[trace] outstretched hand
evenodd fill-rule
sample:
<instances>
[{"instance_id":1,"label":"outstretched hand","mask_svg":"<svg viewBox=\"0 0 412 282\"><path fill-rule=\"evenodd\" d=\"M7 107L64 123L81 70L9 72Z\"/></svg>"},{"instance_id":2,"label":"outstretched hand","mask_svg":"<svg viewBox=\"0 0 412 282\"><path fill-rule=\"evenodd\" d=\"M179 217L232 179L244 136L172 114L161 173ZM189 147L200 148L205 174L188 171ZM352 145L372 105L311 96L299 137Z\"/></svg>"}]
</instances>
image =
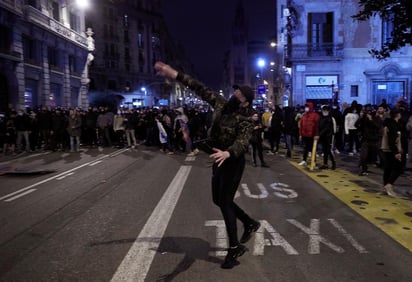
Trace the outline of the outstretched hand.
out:
<instances>
[{"instance_id":1,"label":"outstretched hand","mask_svg":"<svg viewBox=\"0 0 412 282\"><path fill-rule=\"evenodd\" d=\"M177 70L174 69L170 66L160 61L159 61L155 63L154 67L156 71L156 75L157 75L172 79L176 79L176 78L178 74Z\"/></svg>"}]
</instances>

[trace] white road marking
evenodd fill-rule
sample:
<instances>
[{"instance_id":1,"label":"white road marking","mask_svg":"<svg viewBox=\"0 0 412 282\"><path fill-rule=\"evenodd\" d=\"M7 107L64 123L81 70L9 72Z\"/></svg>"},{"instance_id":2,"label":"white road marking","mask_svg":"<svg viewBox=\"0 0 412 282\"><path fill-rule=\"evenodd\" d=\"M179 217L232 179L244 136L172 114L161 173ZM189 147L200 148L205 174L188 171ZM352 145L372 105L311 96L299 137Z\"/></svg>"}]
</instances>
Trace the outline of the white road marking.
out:
<instances>
[{"instance_id":1,"label":"white road marking","mask_svg":"<svg viewBox=\"0 0 412 282\"><path fill-rule=\"evenodd\" d=\"M278 246L282 248L287 255L299 255L299 253L269 222L265 220L260 220L261 226L254 236L253 250L252 254L255 256L264 256L264 251L266 246ZM325 244L337 253L344 253L344 249L332 243L320 235L319 227L320 219L311 219L311 223L310 228L306 227L294 219L287 219L287 221L300 229L310 237L308 244L308 254L315 255L320 254L320 243ZM210 220L205 222L205 226L216 228L216 250L214 253L210 253L211 256L224 256L227 254L228 242L224 220ZM368 253L368 251L355 240L353 236L346 231L335 219L327 219L352 245L359 253ZM267 234L272 238L267 238Z\"/></svg>"},{"instance_id":2,"label":"white road marking","mask_svg":"<svg viewBox=\"0 0 412 282\"><path fill-rule=\"evenodd\" d=\"M60 180L61 180L67 177L68 176L75 174L73 173L75 172L71 172L69 173L68 173L57 178L55 179Z\"/></svg>"},{"instance_id":3,"label":"white road marking","mask_svg":"<svg viewBox=\"0 0 412 282\"><path fill-rule=\"evenodd\" d=\"M211 226L215 226L216 228L216 249L217 249L214 255L219 256L226 256L227 252L226 249L228 248L227 239L227 235L224 221L222 220L211 220L205 222L205 226L209 227ZM213 254L209 254L212 255L213 257Z\"/></svg>"},{"instance_id":4,"label":"white road marking","mask_svg":"<svg viewBox=\"0 0 412 282\"><path fill-rule=\"evenodd\" d=\"M298 197L298 193L294 190L286 187L289 187L289 185L282 183L273 183L270 185L272 189L276 191L276 192L273 193L278 197L281 198L289 199L296 198Z\"/></svg>"},{"instance_id":5,"label":"white road marking","mask_svg":"<svg viewBox=\"0 0 412 282\"><path fill-rule=\"evenodd\" d=\"M146 277L152 262L157 251L160 243L181 193L190 172L192 166L182 166L177 173L151 215L130 249L125 257L117 269L116 273L112 277L111 281L144 281Z\"/></svg>"},{"instance_id":6,"label":"white road marking","mask_svg":"<svg viewBox=\"0 0 412 282\"><path fill-rule=\"evenodd\" d=\"M368 253L368 252L363 246L358 243L354 237L350 234L334 219L328 219L329 222L346 238L351 244L355 249L359 251L359 253Z\"/></svg>"},{"instance_id":7,"label":"white road marking","mask_svg":"<svg viewBox=\"0 0 412 282\"><path fill-rule=\"evenodd\" d=\"M243 183L242 182L241 186L244 193L247 197L256 199L260 199L267 198L268 194L267 190L262 183L257 183L257 185L260 191L260 194L258 195L253 195L248 187L248 185Z\"/></svg>"},{"instance_id":8,"label":"white road marking","mask_svg":"<svg viewBox=\"0 0 412 282\"><path fill-rule=\"evenodd\" d=\"M305 226L296 220L292 219L290 219L286 220L301 230L308 235L309 235L309 240L308 253L311 254L319 254L320 252L320 243L322 243L338 253L343 253L344 249L334 244L322 236L320 234L320 220L318 219L311 219L310 226L309 228Z\"/></svg>"},{"instance_id":9,"label":"white road marking","mask_svg":"<svg viewBox=\"0 0 412 282\"><path fill-rule=\"evenodd\" d=\"M89 164L89 166L93 166L102 162L102 160L98 160L100 161L96 161L94 162Z\"/></svg>"},{"instance_id":10,"label":"white road marking","mask_svg":"<svg viewBox=\"0 0 412 282\"><path fill-rule=\"evenodd\" d=\"M4 196L0 197L0 201L8 198L18 194L23 193L26 191L45 183L63 176L69 173L77 170L81 168L89 165L94 162L102 160L108 157L112 157L118 155L118 153L122 153L128 149L123 149L125 150L120 150L110 155L105 155L101 157L96 160L91 161L74 168L51 177L23 188L16 191L8 194Z\"/></svg>"},{"instance_id":11,"label":"white road marking","mask_svg":"<svg viewBox=\"0 0 412 282\"><path fill-rule=\"evenodd\" d=\"M299 253L294 249L292 245L288 243L286 239L278 232L265 220L260 220L261 226L257 231L255 235L253 253L256 256L260 256L264 254L264 246L278 246L282 247L285 252L289 255L298 255ZM265 229L272 236L272 240L264 238L264 233Z\"/></svg>"},{"instance_id":12,"label":"white road marking","mask_svg":"<svg viewBox=\"0 0 412 282\"><path fill-rule=\"evenodd\" d=\"M5 202L10 202L14 200L24 196L33 192L37 190L38 189L32 189L25 191L25 192L10 198L6 199Z\"/></svg>"}]
</instances>

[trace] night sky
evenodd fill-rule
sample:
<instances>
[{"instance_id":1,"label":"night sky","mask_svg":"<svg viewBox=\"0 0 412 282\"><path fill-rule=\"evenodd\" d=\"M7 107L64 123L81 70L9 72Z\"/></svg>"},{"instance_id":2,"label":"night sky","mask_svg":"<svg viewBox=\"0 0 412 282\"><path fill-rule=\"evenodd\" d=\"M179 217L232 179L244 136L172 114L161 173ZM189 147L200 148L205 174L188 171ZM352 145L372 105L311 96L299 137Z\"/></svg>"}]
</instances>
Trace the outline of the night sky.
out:
<instances>
[{"instance_id":1,"label":"night sky","mask_svg":"<svg viewBox=\"0 0 412 282\"><path fill-rule=\"evenodd\" d=\"M163 0L163 15L167 24L172 37L176 40L183 46L188 58L193 64L196 72L201 80L213 89L217 90L221 83L224 54L230 47L232 25L234 20L237 4L239 0L210 0L204 1L182 0ZM269 41L271 37L275 35L275 25L276 21L275 6L275 0L244 0L244 5L245 15L249 23L249 40Z\"/></svg>"}]
</instances>

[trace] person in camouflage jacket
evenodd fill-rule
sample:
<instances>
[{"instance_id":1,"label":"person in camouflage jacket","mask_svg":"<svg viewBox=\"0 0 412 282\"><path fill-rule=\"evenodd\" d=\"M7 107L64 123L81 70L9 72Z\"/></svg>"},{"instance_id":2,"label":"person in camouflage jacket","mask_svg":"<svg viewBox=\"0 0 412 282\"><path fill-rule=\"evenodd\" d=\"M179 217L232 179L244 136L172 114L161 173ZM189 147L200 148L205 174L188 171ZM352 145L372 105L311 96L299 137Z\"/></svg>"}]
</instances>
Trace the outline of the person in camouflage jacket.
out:
<instances>
[{"instance_id":1,"label":"person in camouflage jacket","mask_svg":"<svg viewBox=\"0 0 412 282\"><path fill-rule=\"evenodd\" d=\"M186 74L179 72L163 62L156 62L155 67L157 75L176 80L193 91L205 101L210 104L214 111L212 124L208 133L208 142L212 148L211 156L215 161L212 167L212 193L213 201L220 209L224 219L229 240L229 246L228 253L222 265L222 268L231 268L239 263L236 258L243 255L247 249L242 243L246 243L251 237L251 235L259 229L260 223L249 216L234 202L234 197L239 184L242 177L245 166L245 155L253 130L253 125L251 117L254 92L252 88L248 86L234 86L234 92L230 99L226 100L223 96L207 87L199 81ZM239 242L237 232L237 218L244 224L244 232Z\"/></svg>"}]
</instances>

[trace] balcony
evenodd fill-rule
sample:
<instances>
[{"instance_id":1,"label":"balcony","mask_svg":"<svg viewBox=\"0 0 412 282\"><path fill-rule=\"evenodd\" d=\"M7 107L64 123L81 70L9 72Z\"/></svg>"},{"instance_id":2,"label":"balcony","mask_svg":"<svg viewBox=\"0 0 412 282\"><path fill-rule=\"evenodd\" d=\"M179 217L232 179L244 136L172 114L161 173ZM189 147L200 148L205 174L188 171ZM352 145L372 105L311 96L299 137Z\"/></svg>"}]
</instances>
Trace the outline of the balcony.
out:
<instances>
[{"instance_id":1,"label":"balcony","mask_svg":"<svg viewBox=\"0 0 412 282\"><path fill-rule=\"evenodd\" d=\"M10 50L11 49L0 49L0 58L2 58L17 62L21 62L22 60L22 54L18 52Z\"/></svg>"},{"instance_id":2,"label":"balcony","mask_svg":"<svg viewBox=\"0 0 412 282\"><path fill-rule=\"evenodd\" d=\"M323 43L325 44L293 44L291 50L289 50L290 57L286 49L285 53L286 55L285 58L290 61L322 61L339 60L343 60L343 44Z\"/></svg>"},{"instance_id":3,"label":"balcony","mask_svg":"<svg viewBox=\"0 0 412 282\"><path fill-rule=\"evenodd\" d=\"M37 25L41 26L46 29L54 32L68 40L82 47L87 49L88 45L87 38L73 30L65 26L61 23L45 15L40 11L30 6L26 6L26 17L28 21Z\"/></svg>"},{"instance_id":4,"label":"balcony","mask_svg":"<svg viewBox=\"0 0 412 282\"><path fill-rule=\"evenodd\" d=\"M7 9L12 12L21 15L22 13L22 5L21 1L17 0L1 0L0 3L0 7Z\"/></svg>"}]
</instances>

